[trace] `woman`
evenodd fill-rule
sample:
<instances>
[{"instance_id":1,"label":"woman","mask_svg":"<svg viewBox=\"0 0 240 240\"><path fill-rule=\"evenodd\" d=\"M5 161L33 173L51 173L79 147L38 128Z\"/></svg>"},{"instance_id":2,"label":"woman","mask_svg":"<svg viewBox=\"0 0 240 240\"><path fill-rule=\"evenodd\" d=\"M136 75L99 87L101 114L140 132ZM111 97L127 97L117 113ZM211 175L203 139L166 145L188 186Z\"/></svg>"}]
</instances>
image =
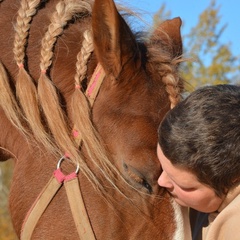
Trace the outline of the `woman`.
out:
<instances>
[{"instance_id":1,"label":"woman","mask_svg":"<svg viewBox=\"0 0 240 240\"><path fill-rule=\"evenodd\" d=\"M208 225L199 230L203 240L240 240L240 128L240 87L231 85L219 85L217 86L209 86L199 89L191 94L168 113L160 125L158 134L159 140L157 151L158 155L163 171L158 180L159 185L166 188L176 201L180 205L189 207L198 211L204 213L208 213ZM198 229L204 219L200 218L194 229ZM193 230L193 238L196 238L195 233ZM200 216L206 216L206 214L202 214Z\"/></svg>"}]
</instances>

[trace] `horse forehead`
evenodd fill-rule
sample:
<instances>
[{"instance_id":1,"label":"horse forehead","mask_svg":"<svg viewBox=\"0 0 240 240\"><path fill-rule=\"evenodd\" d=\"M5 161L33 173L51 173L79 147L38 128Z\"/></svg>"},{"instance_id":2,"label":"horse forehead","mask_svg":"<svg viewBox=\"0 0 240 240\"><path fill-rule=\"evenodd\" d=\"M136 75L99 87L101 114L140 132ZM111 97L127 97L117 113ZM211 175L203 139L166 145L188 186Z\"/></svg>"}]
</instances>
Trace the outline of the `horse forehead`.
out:
<instances>
[{"instance_id":1,"label":"horse forehead","mask_svg":"<svg viewBox=\"0 0 240 240\"><path fill-rule=\"evenodd\" d=\"M112 91L112 89L108 89L107 91L104 91L98 96L94 105L93 112L94 121L98 126L102 127L107 126L111 126L111 133L109 128L106 132L110 134L114 132L119 132L122 128L122 135L126 137L129 133L130 135L133 131L136 137L134 140L136 141L140 139L147 138L154 136L154 140L156 140L156 130L161 120L166 113L169 109L169 103L167 97L163 97L165 93L159 93L163 90L156 88L152 90L146 87L138 88L133 87L132 85L133 89L125 91L123 88Z\"/></svg>"},{"instance_id":2,"label":"horse forehead","mask_svg":"<svg viewBox=\"0 0 240 240\"><path fill-rule=\"evenodd\" d=\"M136 79L126 79L125 82L119 83L115 80L112 82L106 81L101 88L98 96L96 101L96 105L101 105L106 108L110 111L124 112L125 114L138 115L148 115L149 111L153 112L157 111L167 105L168 101L168 97L165 89L161 80L161 79L154 80L144 76Z\"/></svg>"}]
</instances>

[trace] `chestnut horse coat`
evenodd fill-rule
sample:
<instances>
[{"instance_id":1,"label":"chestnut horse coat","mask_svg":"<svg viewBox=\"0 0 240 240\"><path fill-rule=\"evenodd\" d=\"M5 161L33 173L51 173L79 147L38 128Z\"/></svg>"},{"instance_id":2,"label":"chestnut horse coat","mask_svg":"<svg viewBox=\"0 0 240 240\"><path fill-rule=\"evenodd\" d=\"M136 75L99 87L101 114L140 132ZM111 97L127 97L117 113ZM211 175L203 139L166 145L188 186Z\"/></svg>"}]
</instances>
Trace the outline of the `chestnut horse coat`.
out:
<instances>
[{"instance_id":1,"label":"chestnut horse coat","mask_svg":"<svg viewBox=\"0 0 240 240\"><path fill-rule=\"evenodd\" d=\"M166 191L158 186L157 180L162 170L156 155L157 135L158 125L167 111L179 101L183 86L183 82L178 73L178 66L181 61L182 45L180 32L181 20L177 18L159 24L150 34L138 38L132 31L118 9L112 0L79 1L75 0L53 0L49 1L31 0L2 0L0 4L0 115L0 161L15 158L15 165L9 201L10 211L14 228L19 238L22 226L27 213L55 170L59 159L67 152L70 161L64 161L61 167L65 173L74 172L76 165L80 166L78 177L87 213L96 238L116 240L125 239L188 239L188 223L184 210L174 203ZM68 202L65 190L61 188L51 202L41 217L32 235L32 239L79 239ZM106 75L92 108L83 94L98 63ZM74 128L80 135L82 140L80 144L75 144L75 140L71 133Z\"/></svg>"}]
</instances>

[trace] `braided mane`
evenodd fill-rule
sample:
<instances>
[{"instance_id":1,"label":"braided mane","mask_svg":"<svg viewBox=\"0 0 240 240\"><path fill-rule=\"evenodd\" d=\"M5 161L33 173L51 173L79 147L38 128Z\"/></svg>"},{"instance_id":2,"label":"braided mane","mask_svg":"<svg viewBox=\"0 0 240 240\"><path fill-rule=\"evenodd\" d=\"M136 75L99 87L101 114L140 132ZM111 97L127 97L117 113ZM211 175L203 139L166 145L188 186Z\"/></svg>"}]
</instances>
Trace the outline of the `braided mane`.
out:
<instances>
[{"instance_id":1,"label":"braided mane","mask_svg":"<svg viewBox=\"0 0 240 240\"><path fill-rule=\"evenodd\" d=\"M16 81L16 96L11 90L6 72L3 66L0 63L0 87L1 91L0 100L0 105L9 119L27 138L43 145L45 149L58 158L67 152L70 156L72 162L79 165L83 174L91 181L96 188L104 192L103 186L92 172L83 155L75 141L71 133L73 126L69 120L71 118L81 136L83 146L87 156L111 184L116 187L113 179L116 174L120 176L119 172L109 159L108 155L101 142L101 140L91 121L91 112L88 101L80 87L82 82L86 76L88 61L93 51L93 42L91 29L86 30L83 35L82 49L78 54L76 59L75 90L71 99L71 116L67 116L66 112L62 108L60 104L57 90L50 78L48 74L52 64L54 47L58 37L62 35L67 25L79 14L83 17L91 16L93 2L89 0L84 1L62 0L58 2L50 20L50 24L41 42L41 57L39 67L40 71L40 75L38 79L32 79L27 70L28 66L26 54L27 41L32 19L37 13L41 0L21 0L21 5L17 15L15 26L14 55L14 59L18 67L18 75ZM149 49L149 58L152 62L152 65L157 65L159 74L163 77L172 107L180 100L180 93L182 88L181 81L177 76L176 71L176 67L180 60L177 59L172 61L159 55L154 47Z\"/></svg>"}]
</instances>

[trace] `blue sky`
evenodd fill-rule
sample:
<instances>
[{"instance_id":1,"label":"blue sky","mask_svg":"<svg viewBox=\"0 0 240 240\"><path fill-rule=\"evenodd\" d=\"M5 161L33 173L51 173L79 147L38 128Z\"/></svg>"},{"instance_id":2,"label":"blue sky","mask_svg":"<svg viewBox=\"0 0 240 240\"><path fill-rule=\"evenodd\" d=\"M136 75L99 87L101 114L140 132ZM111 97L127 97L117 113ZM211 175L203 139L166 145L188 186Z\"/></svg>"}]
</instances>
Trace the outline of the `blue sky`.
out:
<instances>
[{"instance_id":1,"label":"blue sky","mask_svg":"<svg viewBox=\"0 0 240 240\"><path fill-rule=\"evenodd\" d=\"M167 0L163 1L159 0L118 0L118 2L127 4L127 5L137 9L141 10L141 13L145 13L141 16L148 22L151 23L153 15L157 12L164 2L166 5L166 10L171 11L172 17L181 17L184 24L182 28L182 33L188 33L191 28L197 24L199 15L210 5L211 0ZM231 43L231 50L234 55L240 55L240 1L232 0L216 0L217 6L220 6L220 13L221 19L220 26L227 24L227 27L224 32L221 38L221 43Z\"/></svg>"}]
</instances>

